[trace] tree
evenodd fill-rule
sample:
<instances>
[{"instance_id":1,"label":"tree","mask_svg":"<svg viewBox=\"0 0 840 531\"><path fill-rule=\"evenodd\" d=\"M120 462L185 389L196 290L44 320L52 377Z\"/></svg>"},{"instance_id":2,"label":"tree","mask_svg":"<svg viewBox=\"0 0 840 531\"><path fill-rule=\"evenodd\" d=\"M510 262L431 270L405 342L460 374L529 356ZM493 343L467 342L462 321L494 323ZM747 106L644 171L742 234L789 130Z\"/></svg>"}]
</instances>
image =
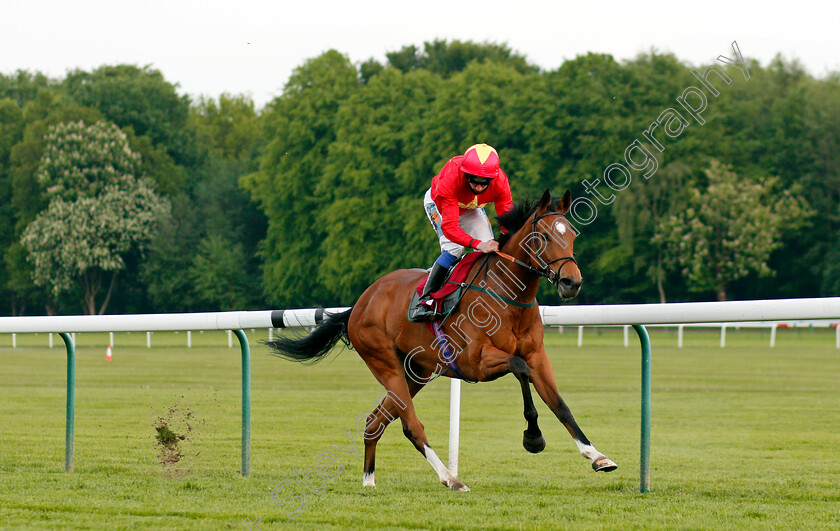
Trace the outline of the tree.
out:
<instances>
[{"instance_id":1,"label":"tree","mask_svg":"<svg viewBox=\"0 0 840 531\"><path fill-rule=\"evenodd\" d=\"M660 224L685 208L685 198L693 188L690 166L680 162L674 162L662 167L661 156L657 156L659 169L650 179L646 180L639 175L629 188L616 195L614 210L620 244L603 252L601 257L618 254L626 258L626 262L619 268L628 274L622 279L628 287L624 289L627 293L648 291L651 283L655 285L661 303L666 303L666 274L664 262L665 248L664 240L654 239ZM639 273L643 273L645 278L640 278Z\"/></svg>"},{"instance_id":2,"label":"tree","mask_svg":"<svg viewBox=\"0 0 840 531\"><path fill-rule=\"evenodd\" d=\"M252 157L252 153L260 144L261 139L258 120L253 101L246 96L223 93L217 101L201 97L197 105L190 110L190 124L195 128L197 140L200 144L218 152L227 161L243 161Z\"/></svg>"},{"instance_id":3,"label":"tree","mask_svg":"<svg viewBox=\"0 0 840 531\"><path fill-rule=\"evenodd\" d=\"M773 274L767 264L771 253L782 245L781 233L799 228L810 214L806 202L797 196L796 190L775 191L779 179L773 178L753 181L739 176L729 167L713 160L706 174L709 183L705 190L692 189L686 210L660 223L653 243L664 243L666 248L666 265L680 265L692 291L715 290L718 300L726 300L726 286L732 282L755 272L763 276Z\"/></svg>"},{"instance_id":4,"label":"tree","mask_svg":"<svg viewBox=\"0 0 840 531\"><path fill-rule=\"evenodd\" d=\"M198 311L196 296L192 279L184 272L190 269L194 255L201 237L200 232L201 219L195 202L186 194L179 194L171 198L172 214L161 221L155 236L148 246L146 257L140 267L140 279L155 311L180 312Z\"/></svg>"},{"instance_id":5,"label":"tree","mask_svg":"<svg viewBox=\"0 0 840 531\"><path fill-rule=\"evenodd\" d=\"M506 45L486 42L482 43L454 40L449 43L445 40L437 39L431 42L425 42L423 53L414 45L404 46L401 50L394 52L388 52L386 56L390 65L406 73L412 70L423 69L446 78L455 73L463 71L473 61L481 62L486 61L507 65L524 74L537 72L539 68L528 63L525 57L514 52ZM372 72L372 63L368 60L362 73L368 79L367 73Z\"/></svg>"},{"instance_id":6,"label":"tree","mask_svg":"<svg viewBox=\"0 0 840 531\"><path fill-rule=\"evenodd\" d=\"M169 211L169 203L156 195L151 181L134 176L139 158L129 149L126 137L116 126L102 122L89 126L80 121L51 127L46 138L46 148L36 175L49 200L49 204L24 231L21 240L34 267L35 284L48 286L55 296L66 290L77 280L83 288L85 312L104 314L114 288L119 271L125 268L125 258L129 253L142 251L153 234L156 222ZM107 278L108 287L103 301L97 305L97 297Z\"/></svg>"},{"instance_id":7,"label":"tree","mask_svg":"<svg viewBox=\"0 0 840 531\"><path fill-rule=\"evenodd\" d=\"M10 231L7 242L0 241L0 253L6 258L4 262L6 270L3 275L7 292L3 299L10 304L12 313L22 313L27 307L33 310L39 306L45 306L48 314L58 311L61 304L44 289L40 289L32 283L32 265L26 259L26 252L20 244L20 237L25 227L35 219L39 212L47 208L48 202L37 181L36 175L45 147L45 138L50 126L64 122L83 121L91 123L101 120L103 116L93 109L81 107L63 98L57 89L42 88L20 110L21 118L17 126L13 125L15 113L6 105L4 130L10 125L17 133L4 136L3 143L8 150L8 161L5 171L6 189L10 191L8 202L4 201L0 211L6 210Z\"/></svg>"},{"instance_id":8,"label":"tree","mask_svg":"<svg viewBox=\"0 0 840 531\"><path fill-rule=\"evenodd\" d=\"M337 137L330 147L326 166L321 176L318 191L330 197L329 206L320 210L319 217L324 220L323 259L317 270L318 281L341 301L352 302L375 279L397 268L423 265L430 261L431 248L436 244L420 203L434 168L431 163L441 154L430 154L420 140L424 133L424 116L433 100L439 77L422 70L404 74L394 68L380 74L343 104L336 117Z\"/></svg>"},{"instance_id":9,"label":"tree","mask_svg":"<svg viewBox=\"0 0 840 531\"><path fill-rule=\"evenodd\" d=\"M11 200L12 194L12 183L8 168L11 147L22 137L23 123L21 110L15 102L9 99L0 99L0 254L6 254L10 245L15 241L15 214ZM2 299L9 300L12 304L11 312L15 314L15 298L12 292L7 292L7 287L5 282L0 281L0 291L3 295ZM7 260L1 260L0 265L0 279L8 279ZM0 311L4 311L1 306Z\"/></svg>"},{"instance_id":10,"label":"tree","mask_svg":"<svg viewBox=\"0 0 840 531\"><path fill-rule=\"evenodd\" d=\"M259 279L261 274L258 245L265 236L265 219L246 191L239 186L239 179L257 169L257 154L263 142L260 120L251 99L245 96L222 94L218 99L202 98L190 110L187 128L196 139L196 163L188 168L189 176L169 197L173 205L173 214L160 228L147 250L135 279L143 285L138 287L148 295L154 311L202 311L233 307L243 309L262 307ZM237 258L236 279L229 279L236 287L247 286L247 290L237 291L248 295L234 299L216 296L213 275L218 275L222 264L213 263L217 258L228 259L234 250ZM209 261L197 277L193 264L197 256L206 256ZM234 242L225 247L207 246L207 241ZM140 136L135 141L150 143L148 137ZM144 164L149 161L147 152L142 152ZM164 148L162 144L154 146L157 152ZM210 250L219 252L218 256L211 256Z\"/></svg>"},{"instance_id":11,"label":"tree","mask_svg":"<svg viewBox=\"0 0 840 531\"><path fill-rule=\"evenodd\" d=\"M821 296L835 296L840 294L840 277L837 264L840 257L840 169L840 76L823 80L804 79L796 85L784 102L774 114L778 123L777 146L773 151L776 156L776 166L784 182L798 183L803 187L804 195L820 220L808 233L797 239L795 249L803 254L796 265L799 269L792 280L789 289L791 296L802 296L803 292Z\"/></svg>"},{"instance_id":12,"label":"tree","mask_svg":"<svg viewBox=\"0 0 840 531\"><path fill-rule=\"evenodd\" d=\"M219 235L212 235L202 241L188 273L193 282L196 294L203 303L218 311L230 308L245 308L253 305L254 300L259 293L259 282L258 278L243 274L243 267L248 261L243 245L230 241Z\"/></svg>"},{"instance_id":13,"label":"tree","mask_svg":"<svg viewBox=\"0 0 840 531\"><path fill-rule=\"evenodd\" d=\"M51 315L55 313L55 308L50 297L45 288L39 287L33 282L32 267L27 261L27 252L20 242L15 241L4 250L3 263L5 270L3 277L5 285L0 285L0 289L5 289L9 294L8 301L12 315L26 315L29 304L35 302L42 303L46 306L47 314Z\"/></svg>"},{"instance_id":14,"label":"tree","mask_svg":"<svg viewBox=\"0 0 840 531\"><path fill-rule=\"evenodd\" d=\"M328 202L328 197L316 187L325 167L330 144L335 138L335 120L340 104L361 87L357 71L349 59L332 49L295 70L285 88L283 95L270 104L264 116L269 141L262 158L259 171L242 178L241 182L268 217L267 234L263 244L264 289L272 302L284 304L329 304L327 293L312 281L312 265L323 260L324 252L321 246L325 221L317 216L318 207Z\"/></svg>"},{"instance_id":15,"label":"tree","mask_svg":"<svg viewBox=\"0 0 840 531\"><path fill-rule=\"evenodd\" d=\"M374 59L370 58L359 66L359 72L361 83L367 84L376 75L383 71L384 69L383 65Z\"/></svg>"},{"instance_id":16,"label":"tree","mask_svg":"<svg viewBox=\"0 0 840 531\"><path fill-rule=\"evenodd\" d=\"M13 76L6 76L0 73L0 98L8 98L12 99L21 107L36 97L42 91L47 90L56 83L39 72L31 73L25 70L17 70Z\"/></svg>"},{"instance_id":17,"label":"tree","mask_svg":"<svg viewBox=\"0 0 840 531\"><path fill-rule=\"evenodd\" d=\"M156 144L162 144L167 147L170 155L179 163L183 163L186 152L183 132L189 115L189 97L177 95L177 86L166 81L161 73L151 67L121 64L101 66L92 72L76 70L69 73L62 84L71 99L81 105L95 108L121 128L131 127L138 136L147 136Z\"/></svg>"},{"instance_id":18,"label":"tree","mask_svg":"<svg viewBox=\"0 0 840 531\"><path fill-rule=\"evenodd\" d=\"M69 73L61 85L70 100L80 105L96 109L108 120L114 123L128 134L131 149L141 155L144 175L157 183L158 189L167 194L173 194L183 187L187 177L184 167L195 165L195 144L187 126L190 107L190 98L177 94L177 85L167 82L161 72L148 66L140 67L133 65L121 64L102 66L90 72L76 70Z\"/></svg>"}]
</instances>

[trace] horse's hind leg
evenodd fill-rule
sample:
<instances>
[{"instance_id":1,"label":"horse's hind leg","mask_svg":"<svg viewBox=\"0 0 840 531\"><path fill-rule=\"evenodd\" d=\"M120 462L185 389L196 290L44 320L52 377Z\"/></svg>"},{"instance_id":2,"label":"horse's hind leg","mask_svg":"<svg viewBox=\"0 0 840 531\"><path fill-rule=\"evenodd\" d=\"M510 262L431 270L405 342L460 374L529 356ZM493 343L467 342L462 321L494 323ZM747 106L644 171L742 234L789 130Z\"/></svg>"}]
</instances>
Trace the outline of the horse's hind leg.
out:
<instances>
[{"instance_id":1,"label":"horse's hind leg","mask_svg":"<svg viewBox=\"0 0 840 531\"><path fill-rule=\"evenodd\" d=\"M583 456L591 461L593 470L608 472L616 469L617 465L611 460L597 450L586 437L576 422L570 410L558 392L552 368L544 349L540 349L540 351L529 357L528 362L532 381L537 392L548 406L570 433Z\"/></svg>"},{"instance_id":2,"label":"horse's hind leg","mask_svg":"<svg viewBox=\"0 0 840 531\"><path fill-rule=\"evenodd\" d=\"M411 395L402 365L394 352L393 360L385 361L382 357L366 355L360 352L371 371L380 383L385 387L389 394L406 406L405 408L397 408L405 435L427 460L438 475L441 482L452 490L459 491L469 491L468 487L449 471L431 447L425 434L423 426L418 419L411 399Z\"/></svg>"},{"instance_id":3,"label":"horse's hind leg","mask_svg":"<svg viewBox=\"0 0 840 531\"><path fill-rule=\"evenodd\" d=\"M458 479L455 475L450 472L431 447L425 434L423 426L417 417L412 404L409 399L407 409L400 412L403 429L405 435L423 455L438 475L441 483L448 487L454 491L469 491L469 488Z\"/></svg>"},{"instance_id":4,"label":"horse's hind leg","mask_svg":"<svg viewBox=\"0 0 840 531\"><path fill-rule=\"evenodd\" d=\"M367 418L364 433L365 454L364 461L363 487L375 487L375 459L376 447L386 428L391 422L399 417L399 411L407 406L396 396L388 391L380 404ZM426 385L412 380L408 382L410 395L412 398ZM423 381L429 377L431 372L422 374Z\"/></svg>"}]
</instances>

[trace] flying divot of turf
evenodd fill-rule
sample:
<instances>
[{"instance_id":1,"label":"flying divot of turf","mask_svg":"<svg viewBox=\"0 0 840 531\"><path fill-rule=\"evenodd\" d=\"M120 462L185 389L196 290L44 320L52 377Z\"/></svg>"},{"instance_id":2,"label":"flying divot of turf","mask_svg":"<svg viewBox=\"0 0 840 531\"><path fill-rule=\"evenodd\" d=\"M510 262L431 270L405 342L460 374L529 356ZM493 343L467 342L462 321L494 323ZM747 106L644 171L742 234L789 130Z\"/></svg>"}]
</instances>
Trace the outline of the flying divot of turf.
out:
<instances>
[{"instance_id":1,"label":"flying divot of turf","mask_svg":"<svg viewBox=\"0 0 840 531\"><path fill-rule=\"evenodd\" d=\"M182 467L182 460L185 456L185 450L183 444L189 441L196 422L200 422L189 408L181 408L177 403L169 407L165 415L157 418L152 425L156 431L155 438L155 443L158 453L158 459L165 472L171 476L180 476L190 471Z\"/></svg>"}]
</instances>

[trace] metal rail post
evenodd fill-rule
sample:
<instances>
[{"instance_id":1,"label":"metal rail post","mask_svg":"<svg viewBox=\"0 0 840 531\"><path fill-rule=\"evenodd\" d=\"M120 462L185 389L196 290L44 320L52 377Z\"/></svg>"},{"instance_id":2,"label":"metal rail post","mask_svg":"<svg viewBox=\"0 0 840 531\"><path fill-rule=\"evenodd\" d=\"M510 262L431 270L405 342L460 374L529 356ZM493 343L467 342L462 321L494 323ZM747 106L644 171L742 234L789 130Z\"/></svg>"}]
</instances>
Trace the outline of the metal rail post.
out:
<instances>
[{"instance_id":1,"label":"metal rail post","mask_svg":"<svg viewBox=\"0 0 840 531\"><path fill-rule=\"evenodd\" d=\"M246 334L241 330L233 330L239 340L241 348L242 364L242 411L241 476L248 476L250 472L250 434L251 430L250 425L251 387L250 352L249 344Z\"/></svg>"},{"instance_id":2,"label":"metal rail post","mask_svg":"<svg viewBox=\"0 0 840 531\"><path fill-rule=\"evenodd\" d=\"M67 356L66 410L65 460L65 469L68 473L73 472L74 464L74 419L75 397L75 348L74 343L70 335L63 332L59 334L62 338L66 346Z\"/></svg>"},{"instance_id":3,"label":"metal rail post","mask_svg":"<svg viewBox=\"0 0 840 531\"><path fill-rule=\"evenodd\" d=\"M448 463L450 472L457 477L458 473L459 443L459 437L461 390L461 380L453 377L450 384L450 415L449 438L449 459Z\"/></svg>"},{"instance_id":4,"label":"metal rail post","mask_svg":"<svg viewBox=\"0 0 840 531\"><path fill-rule=\"evenodd\" d=\"M652 374L651 363L651 349L649 336L644 326L640 325L633 325L640 339L642 349L641 366L641 426L640 449L640 493L647 493L650 489L650 454L651 412L651 378Z\"/></svg>"}]
</instances>

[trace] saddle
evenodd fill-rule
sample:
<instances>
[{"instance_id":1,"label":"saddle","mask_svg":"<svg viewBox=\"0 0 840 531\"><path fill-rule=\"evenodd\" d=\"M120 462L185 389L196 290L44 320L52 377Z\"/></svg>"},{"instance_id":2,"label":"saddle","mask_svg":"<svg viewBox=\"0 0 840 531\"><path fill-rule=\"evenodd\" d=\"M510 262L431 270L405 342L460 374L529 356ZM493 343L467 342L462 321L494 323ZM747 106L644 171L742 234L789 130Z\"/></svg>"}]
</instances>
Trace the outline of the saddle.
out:
<instances>
[{"instance_id":1,"label":"saddle","mask_svg":"<svg viewBox=\"0 0 840 531\"><path fill-rule=\"evenodd\" d=\"M484 254L479 252L473 252L463 257L460 261L453 269L443 284L441 289L430 294L436 306L436 311L441 314L441 318L445 317L457 307L457 303L464 287L463 285L472 266ZM428 276L427 274L418 284L414 292L410 302L409 309L415 306L421 295L425 286ZM409 314L408 319L413 322Z\"/></svg>"}]
</instances>

